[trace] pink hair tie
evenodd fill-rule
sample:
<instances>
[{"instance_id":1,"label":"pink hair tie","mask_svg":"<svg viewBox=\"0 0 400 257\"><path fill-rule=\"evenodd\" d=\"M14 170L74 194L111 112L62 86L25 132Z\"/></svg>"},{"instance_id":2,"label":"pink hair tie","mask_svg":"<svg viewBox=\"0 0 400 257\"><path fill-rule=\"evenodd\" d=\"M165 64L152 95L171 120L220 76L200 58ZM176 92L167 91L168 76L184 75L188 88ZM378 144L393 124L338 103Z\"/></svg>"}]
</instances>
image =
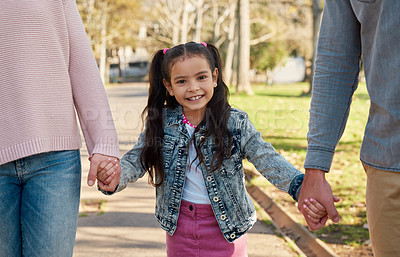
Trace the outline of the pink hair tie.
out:
<instances>
[{"instance_id":1,"label":"pink hair tie","mask_svg":"<svg viewBox=\"0 0 400 257\"><path fill-rule=\"evenodd\" d=\"M164 56L166 53L169 49L170 48L164 48L163 51Z\"/></svg>"},{"instance_id":2,"label":"pink hair tie","mask_svg":"<svg viewBox=\"0 0 400 257\"><path fill-rule=\"evenodd\" d=\"M206 47L207 47L207 43L203 42L199 43L203 45Z\"/></svg>"}]
</instances>

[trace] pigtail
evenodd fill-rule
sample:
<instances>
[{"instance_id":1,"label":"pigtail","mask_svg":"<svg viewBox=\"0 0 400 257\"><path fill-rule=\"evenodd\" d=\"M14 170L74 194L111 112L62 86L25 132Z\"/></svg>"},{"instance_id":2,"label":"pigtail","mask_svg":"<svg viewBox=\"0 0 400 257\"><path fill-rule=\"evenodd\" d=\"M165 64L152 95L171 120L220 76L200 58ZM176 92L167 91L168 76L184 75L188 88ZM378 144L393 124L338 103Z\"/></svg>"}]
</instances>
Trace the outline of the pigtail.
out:
<instances>
[{"instance_id":1,"label":"pigtail","mask_svg":"<svg viewBox=\"0 0 400 257\"><path fill-rule=\"evenodd\" d=\"M162 50L159 50L155 55L151 63L149 74L149 81L150 83L148 101L147 105L142 114L142 118L145 122L146 126L145 131L145 145L141 153L140 160L142 167L149 173L149 183L155 186L160 186L163 182L164 173L162 151L161 152L164 135L163 126L163 110L167 95L167 91L163 83L163 74L162 69L164 54Z\"/></svg>"},{"instance_id":2,"label":"pigtail","mask_svg":"<svg viewBox=\"0 0 400 257\"><path fill-rule=\"evenodd\" d=\"M215 68L217 68L219 72L218 74L218 78L217 82L218 86L222 84L225 84L223 80L222 74L223 68L223 64L222 59L218 50L215 46L211 44L207 44L207 48L210 52L213 58L215 64ZM229 90L223 90L226 91L225 94L226 98L228 95ZM226 85L225 86L226 88Z\"/></svg>"}]
</instances>

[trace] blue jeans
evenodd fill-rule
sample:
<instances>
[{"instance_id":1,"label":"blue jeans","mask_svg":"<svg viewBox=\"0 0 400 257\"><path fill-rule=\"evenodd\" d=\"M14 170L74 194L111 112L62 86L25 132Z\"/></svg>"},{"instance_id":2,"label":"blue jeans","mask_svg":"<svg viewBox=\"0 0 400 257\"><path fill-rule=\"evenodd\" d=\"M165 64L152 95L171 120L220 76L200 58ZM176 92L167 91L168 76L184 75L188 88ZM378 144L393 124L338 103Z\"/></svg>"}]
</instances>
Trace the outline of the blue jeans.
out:
<instances>
[{"instance_id":1,"label":"blue jeans","mask_svg":"<svg viewBox=\"0 0 400 257\"><path fill-rule=\"evenodd\" d=\"M0 215L1 219L0 226L0 257L17 257L21 256L38 257L63 257L72 256L79 211L81 177L80 150L70 150L38 154L0 165Z\"/></svg>"}]
</instances>

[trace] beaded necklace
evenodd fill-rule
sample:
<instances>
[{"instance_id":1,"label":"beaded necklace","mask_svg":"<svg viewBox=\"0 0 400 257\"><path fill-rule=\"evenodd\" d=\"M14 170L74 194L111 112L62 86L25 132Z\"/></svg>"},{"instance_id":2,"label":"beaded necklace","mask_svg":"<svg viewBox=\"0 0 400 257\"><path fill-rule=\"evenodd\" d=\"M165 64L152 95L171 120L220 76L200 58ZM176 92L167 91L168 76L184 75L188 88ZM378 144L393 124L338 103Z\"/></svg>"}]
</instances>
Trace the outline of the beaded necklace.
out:
<instances>
[{"instance_id":1,"label":"beaded necklace","mask_svg":"<svg viewBox=\"0 0 400 257\"><path fill-rule=\"evenodd\" d=\"M186 124L187 124L191 127L194 128L198 127L196 126L191 123L190 122L185 116L183 112L182 113L183 119L183 123Z\"/></svg>"}]
</instances>

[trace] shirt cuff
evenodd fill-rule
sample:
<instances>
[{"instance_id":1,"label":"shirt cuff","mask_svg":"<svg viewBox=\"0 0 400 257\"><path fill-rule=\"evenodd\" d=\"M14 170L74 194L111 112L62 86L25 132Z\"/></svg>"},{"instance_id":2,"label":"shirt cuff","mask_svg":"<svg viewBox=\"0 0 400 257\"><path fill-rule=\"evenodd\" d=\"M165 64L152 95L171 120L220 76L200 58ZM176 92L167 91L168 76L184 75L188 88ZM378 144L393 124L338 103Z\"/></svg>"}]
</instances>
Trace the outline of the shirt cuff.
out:
<instances>
[{"instance_id":1,"label":"shirt cuff","mask_svg":"<svg viewBox=\"0 0 400 257\"><path fill-rule=\"evenodd\" d=\"M332 162L334 154L334 150L332 151L324 149L314 147L310 147L307 149L306 160L305 158L304 168L307 169L319 169L324 171L329 172Z\"/></svg>"}]
</instances>

